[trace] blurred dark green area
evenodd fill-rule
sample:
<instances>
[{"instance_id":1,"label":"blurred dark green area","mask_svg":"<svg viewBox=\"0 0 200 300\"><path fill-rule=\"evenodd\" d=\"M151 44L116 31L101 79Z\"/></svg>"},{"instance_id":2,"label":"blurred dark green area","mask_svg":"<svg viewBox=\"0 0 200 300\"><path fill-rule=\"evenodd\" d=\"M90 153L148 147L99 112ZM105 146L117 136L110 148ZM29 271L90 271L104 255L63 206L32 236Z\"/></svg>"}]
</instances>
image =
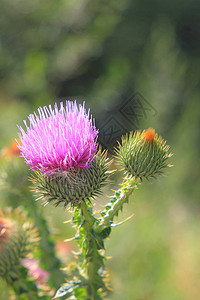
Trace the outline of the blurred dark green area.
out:
<instances>
[{"instance_id":1,"label":"blurred dark green area","mask_svg":"<svg viewBox=\"0 0 200 300\"><path fill-rule=\"evenodd\" d=\"M9 144L17 137L17 124L22 124L22 120L39 107L64 100L86 101L86 107L90 108L100 132L100 140L112 153L113 141L126 131L152 127L168 141L174 154L172 161L173 166L160 181L151 183L144 182L122 214L120 220L135 212L134 218L123 226L114 228L111 240L107 241L107 253L113 257L108 263L113 291L110 299L153 300L200 299L200 253L200 242L199 238L200 228L199 214L200 210L200 163L199 159L200 147L200 19L200 2L196 0L188 1L151 1L143 0L139 1L117 0L113 1L59 0L55 1L1 0L0 19L0 146L2 150L1 165L2 174L7 167L3 154L8 153ZM69 219L69 215L61 208L54 209L50 207L41 208L57 238L69 238L73 233L69 224L62 225L61 220ZM20 204L20 194L11 188L20 184L14 176L12 184L1 189L1 206ZM109 186L104 193L111 194ZM100 198L96 203L106 203ZM112 129L117 133L111 137ZM121 179L115 176L116 183ZM17 172L23 172L22 166Z\"/></svg>"}]
</instances>

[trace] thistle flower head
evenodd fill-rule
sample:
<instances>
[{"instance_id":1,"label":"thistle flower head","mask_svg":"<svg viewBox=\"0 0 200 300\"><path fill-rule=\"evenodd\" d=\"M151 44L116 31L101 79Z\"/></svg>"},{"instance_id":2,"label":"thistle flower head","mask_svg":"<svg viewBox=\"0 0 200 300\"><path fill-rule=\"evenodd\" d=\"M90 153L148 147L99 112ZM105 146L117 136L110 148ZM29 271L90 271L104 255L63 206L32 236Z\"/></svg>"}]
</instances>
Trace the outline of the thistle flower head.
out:
<instances>
[{"instance_id":1,"label":"thistle flower head","mask_svg":"<svg viewBox=\"0 0 200 300\"><path fill-rule=\"evenodd\" d=\"M102 153L97 144L97 139L98 131L94 125L94 121L90 118L83 105L77 106L76 102L66 101L66 106L61 102L59 109L56 103L53 110L50 104L49 108L45 107L37 109L39 116L34 113L29 116L30 126L24 121L26 128L26 132L20 127L21 134L19 134L21 141L19 148L27 164L34 170L32 180L34 185L34 189L40 198L44 198L46 202L52 202L56 205L63 202L65 207L70 202L73 206L82 200L91 198L98 194L101 187L107 182L107 177L111 174L107 170L109 165L106 153Z\"/></svg>"},{"instance_id":2,"label":"thistle flower head","mask_svg":"<svg viewBox=\"0 0 200 300\"><path fill-rule=\"evenodd\" d=\"M119 146L117 150L117 154L118 160L124 171L129 175L136 176L134 177L142 179L144 178L148 179L162 174L164 169L168 166L170 166L168 160L172 155L169 151L169 147L163 139L156 134L154 129L150 128L150 129L142 131L137 131L126 136L122 138L122 142Z\"/></svg>"},{"instance_id":3,"label":"thistle flower head","mask_svg":"<svg viewBox=\"0 0 200 300\"><path fill-rule=\"evenodd\" d=\"M78 167L83 168L87 168L91 166L91 163L97 150L97 145L96 141L98 132L95 127L93 120L89 116L85 109L84 104L77 106L76 102L66 101L65 106L62 101L59 108L56 103L53 109L50 104L49 107L38 108L38 116L36 113L28 115L29 125L24 121L26 132L20 125L19 128L21 132L19 135L21 142L18 147L21 151L21 155L25 158L25 162L33 169L38 169L47 175L51 175L56 172L69 170L69 169Z\"/></svg>"}]
</instances>

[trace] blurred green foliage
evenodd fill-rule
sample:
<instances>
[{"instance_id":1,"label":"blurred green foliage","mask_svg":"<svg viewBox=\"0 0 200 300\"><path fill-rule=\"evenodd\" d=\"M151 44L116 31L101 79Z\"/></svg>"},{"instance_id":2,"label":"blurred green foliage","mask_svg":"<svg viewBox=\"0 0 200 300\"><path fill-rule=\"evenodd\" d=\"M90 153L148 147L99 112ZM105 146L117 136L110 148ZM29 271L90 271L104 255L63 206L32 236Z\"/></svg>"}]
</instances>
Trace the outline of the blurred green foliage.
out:
<instances>
[{"instance_id":1,"label":"blurred green foliage","mask_svg":"<svg viewBox=\"0 0 200 300\"><path fill-rule=\"evenodd\" d=\"M139 128L154 127L158 133L168 140L174 154L172 161L174 167L168 171L168 175L152 185L144 183L122 215L124 219L131 211L136 213L134 219L113 231L113 238L107 242L108 254L114 256L108 266L112 270L111 279L113 288L112 299L151 300L200 299L199 267L200 259L199 250L200 244L199 240L200 182L200 163L199 159L200 145L200 83L200 26L199 15L200 3L196 0L189 1L125 0L106 1L68 0L47 1L13 0L1 0L0 24L0 147L4 150L17 135L16 124L22 124L22 120L39 106L52 104L58 99L76 99L81 102L85 100L100 128L108 116L118 116L119 109L133 93L139 92L158 113L154 114L150 108L145 113L136 107L131 117L134 125L137 117ZM59 223L60 219L66 220L64 209L41 208L48 217L49 222L60 234L60 238L68 238L71 233L70 225ZM20 196L16 193L1 191L1 207L11 202L11 195L14 207ZM119 120L126 128L137 129L120 115ZM5 287L1 284L2 296L6 293ZM1 171L5 167L1 161Z\"/></svg>"}]
</instances>

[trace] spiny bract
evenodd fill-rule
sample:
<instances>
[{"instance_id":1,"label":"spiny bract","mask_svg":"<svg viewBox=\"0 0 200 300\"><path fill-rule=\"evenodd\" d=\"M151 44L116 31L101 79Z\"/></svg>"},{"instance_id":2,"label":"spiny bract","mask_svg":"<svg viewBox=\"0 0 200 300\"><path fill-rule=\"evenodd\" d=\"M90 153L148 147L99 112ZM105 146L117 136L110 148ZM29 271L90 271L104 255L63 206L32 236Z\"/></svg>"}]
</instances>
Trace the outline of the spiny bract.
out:
<instances>
[{"instance_id":1,"label":"spiny bract","mask_svg":"<svg viewBox=\"0 0 200 300\"><path fill-rule=\"evenodd\" d=\"M122 138L122 142L116 151L118 161L124 171L129 175L136 176L134 177L142 179L144 178L148 179L162 174L163 170L169 165L168 160L172 155L169 151L169 147L163 139L157 135L153 129L148 129L148 130L132 132L128 135Z\"/></svg>"},{"instance_id":2,"label":"spiny bract","mask_svg":"<svg viewBox=\"0 0 200 300\"><path fill-rule=\"evenodd\" d=\"M38 199L44 199L45 203L52 203L57 207L61 202L66 207L70 202L71 206L78 205L82 200L93 198L101 192L100 189L108 182L107 180L111 173L108 169L110 163L108 160L106 152L101 152L100 148L91 163L91 167L86 169L82 168L73 168L67 171L58 172L51 176L45 176L39 171L35 171L31 179L33 183L33 188L34 192L38 195Z\"/></svg>"},{"instance_id":3,"label":"spiny bract","mask_svg":"<svg viewBox=\"0 0 200 300\"><path fill-rule=\"evenodd\" d=\"M18 278L19 274L18 273L21 263L21 259L25 257L28 253L32 251L34 246L38 243L39 239L38 235L37 230L33 224L27 217L27 215L22 208L18 208L14 210L8 208L3 211L0 211L0 276L9 282L13 280Z\"/></svg>"}]
</instances>

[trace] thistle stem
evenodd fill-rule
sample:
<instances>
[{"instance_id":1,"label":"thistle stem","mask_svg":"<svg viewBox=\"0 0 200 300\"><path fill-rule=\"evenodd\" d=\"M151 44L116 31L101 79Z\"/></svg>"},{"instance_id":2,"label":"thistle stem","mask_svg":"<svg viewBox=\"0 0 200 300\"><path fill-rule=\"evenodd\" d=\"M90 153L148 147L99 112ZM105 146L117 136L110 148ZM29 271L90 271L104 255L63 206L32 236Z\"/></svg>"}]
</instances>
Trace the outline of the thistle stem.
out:
<instances>
[{"instance_id":1,"label":"thistle stem","mask_svg":"<svg viewBox=\"0 0 200 300\"><path fill-rule=\"evenodd\" d=\"M134 189L136 189L138 182L139 184L139 180L134 177L130 177L128 178L126 177L123 182L120 189L117 191L115 193L111 198L111 203L110 203L106 206L106 210L102 212L102 216L103 216L100 222L97 226L95 230L96 233L100 233L104 228L111 226L112 223L115 216L118 216L119 211L122 210L123 206L124 203L128 202L128 198L132 193Z\"/></svg>"},{"instance_id":2,"label":"thistle stem","mask_svg":"<svg viewBox=\"0 0 200 300\"><path fill-rule=\"evenodd\" d=\"M85 233L85 239L83 242L83 247L85 255L84 259L85 261L85 269L87 273L88 281L88 300L98 300L102 299L98 291L100 287L101 288L104 288L104 283L102 278L99 272L99 269L104 267L103 259L105 259L101 255L98 250L101 248L98 241L98 238L94 231L94 224L95 224L97 220L93 217L91 208L87 206L86 202L83 201L81 204L81 214L83 218L82 225L84 229Z\"/></svg>"},{"instance_id":3,"label":"thistle stem","mask_svg":"<svg viewBox=\"0 0 200 300\"><path fill-rule=\"evenodd\" d=\"M81 209L82 223L80 227L84 229L84 239L82 242L82 247L83 259L85 262L84 267L87 274L88 280L88 294L89 300L97 300L102 299L98 291L99 289L106 290L104 282L102 277L99 271L104 269L104 261L105 259L99 252L100 249L104 249L104 245L103 241L106 237L106 233L102 235L102 231L106 228L111 226L114 217L118 215L119 211L123 209L123 204L128 201L128 198L136 187L138 183L139 179L135 179L135 177L126 177L123 182L120 189L116 191L109 204L106 206L106 210L102 214L103 218L99 221L94 218L89 202L85 201L81 201ZM110 230L108 234L109 236Z\"/></svg>"}]
</instances>

